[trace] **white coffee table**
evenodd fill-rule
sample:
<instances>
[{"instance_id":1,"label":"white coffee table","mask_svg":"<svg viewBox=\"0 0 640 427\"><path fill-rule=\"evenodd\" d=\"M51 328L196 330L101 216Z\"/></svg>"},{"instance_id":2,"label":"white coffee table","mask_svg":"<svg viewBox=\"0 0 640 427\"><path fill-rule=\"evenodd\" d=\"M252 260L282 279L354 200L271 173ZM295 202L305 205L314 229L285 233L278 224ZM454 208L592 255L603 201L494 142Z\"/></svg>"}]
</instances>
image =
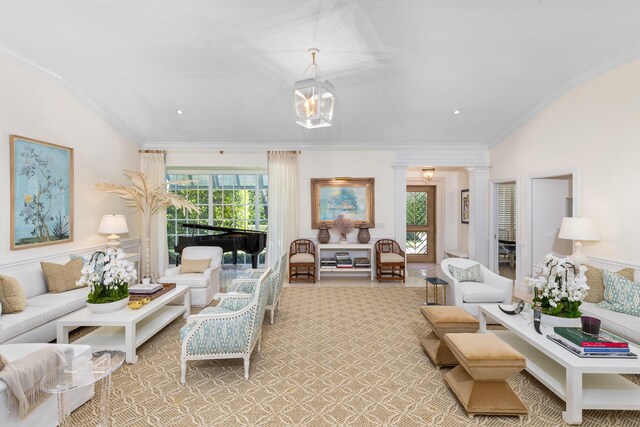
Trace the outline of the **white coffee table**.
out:
<instances>
[{"instance_id":1,"label":"white coffee table","mask_svg":"<svg viewBox=\"0 0 640 427\"><path fill-rule=\"evenodd\" d=\"M582 409L617 410L640 410L640 387L618 374L640 374L640 359L595 359L579 358L548 339L546 335L553 333L553 328L541 326L542 336L536 332L528 314L520 315L508 315L500 311L497 305L481 305L479 309L480 331L484 333L493 333L524 355L527 360L527 371L536 378L559 397L566 402L566 409L562 415L565 422L579 425L582 421ZM486 330L487 317L493 319L507 328L507 330ZM630 351L640 355L640 348L630 344Z\"/></svg>"},{"instance_id":2,"label":"white coffee table","mask_svg":"<svg viewBox=\"0 0 640 427\"><path fill-rule=\"evenodd\" d=\"M62 318L57 321L57 343L68 343L69 331L82 326L98 326L96 330L76 340L73 344L86 344L91 346L93 351L104 350L119 350L126 353L126 363L133 363L137 361L136 349L154 335L182 314L185 319L191 314L191 297L190 288L186 286L177 286L176 288L136 310L125 307L115 312L102 314L94 314L85 307ZM182 300L182 305L169 305L177 300Z\"/></svg>"}]
</instances>

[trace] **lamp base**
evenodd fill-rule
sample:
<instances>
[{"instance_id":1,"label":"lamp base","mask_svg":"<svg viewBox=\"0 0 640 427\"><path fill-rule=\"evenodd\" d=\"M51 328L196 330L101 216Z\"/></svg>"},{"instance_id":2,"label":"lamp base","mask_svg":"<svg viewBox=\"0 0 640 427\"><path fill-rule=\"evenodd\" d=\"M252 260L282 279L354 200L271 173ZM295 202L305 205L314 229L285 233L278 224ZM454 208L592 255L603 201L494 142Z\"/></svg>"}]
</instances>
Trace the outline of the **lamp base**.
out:
<instances>
[{"instance_id":1,"label":"lamp base","mask_svg":"<svg viewBox=\"0 0 640 427\"><path fill-rule=\"evenodd\" d=\"M110 247L119 247L121 244L120 238L118 235L112 234L107 237L107 246Z\"/></svg>"},{"instance_id":2,"label":"lamp base","mask_svg":"<svg viewBox=\"0 0 640 427\"><path fill-rule=\"evenodd\" d=\"M581 241L575 241L575 247L574 252L570 257L571 261L578 267L581 265L585 265L589 262L589 258L585 255L583 254L582 249L583 245L582 245Z\"/></svg>"}]
</instances>

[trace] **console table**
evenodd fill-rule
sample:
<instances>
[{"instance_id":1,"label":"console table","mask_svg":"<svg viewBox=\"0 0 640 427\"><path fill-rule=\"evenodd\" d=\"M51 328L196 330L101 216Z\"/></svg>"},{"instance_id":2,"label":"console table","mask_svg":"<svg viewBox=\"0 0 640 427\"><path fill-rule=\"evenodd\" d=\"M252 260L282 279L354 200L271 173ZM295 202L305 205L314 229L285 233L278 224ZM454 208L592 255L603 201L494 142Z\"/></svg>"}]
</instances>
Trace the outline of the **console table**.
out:
<instances>
[{"instance_id":1,"label":"console table","mask_svg":"<svg viewBox=\"0 0 640 427\"><path fill-rule=\"evenodd\" d=\"M374 245L370 244L350 243L331 243L323 244L319 243L317 246L317 254L316 258L317 266L317 278L319 282L323 276L330 275L353 274L364 273L370 275L371 281L375 280L375 254ZM362 256L368 257L370 261L370 268L355 268L321 267L321 259L323 255L327 256L329 252L334 253L343 251L350 252L351 257Z\"/></svg>"}]
</instances>

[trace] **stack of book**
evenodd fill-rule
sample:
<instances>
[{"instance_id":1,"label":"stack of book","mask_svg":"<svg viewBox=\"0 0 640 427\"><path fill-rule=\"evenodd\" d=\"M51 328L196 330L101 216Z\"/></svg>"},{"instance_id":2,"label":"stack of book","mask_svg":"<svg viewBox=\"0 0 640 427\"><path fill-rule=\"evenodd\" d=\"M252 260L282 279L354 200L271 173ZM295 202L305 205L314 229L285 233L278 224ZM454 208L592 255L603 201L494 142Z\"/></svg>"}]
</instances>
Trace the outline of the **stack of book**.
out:
<instances>
[{"instance_id":1,"label":"stack of book","mask_svg":"<svg viewBox=\"0 0 640 427\"><path fill-rule=\"evenodd\" d=\"M358 257L354 258L354 267L357 268L370 268L371 264L369 258L365 257Z\"/></svg>"},{"instance_id":2,"label":"stack of book","mask_svg":"<svg viewBox=\"0 0 640 427\"><path fill-rule=\"evenodd\" d=\"M353 261L348 252L336 252L335 256L337 263L337 267L340 268L353 268Z\"/></svg>"},{"instance_id":3,"label":"stack of book","mask_svg":"<svg viewBox=\"0 0 640 427\"><path fill-rule=\"evenodd\" d=\"M135 285L129 286L129 293L133 295L147 295L152 294L164 288L161 284L137 284Z\"/></svg>"},{"instance_id":4,"label":"stack of book","mask_svg":"<svg viewBox=\"0 0 640 427\"><path fill-rule=\"evenodd\" d=\"M598 336L594 336L584 333L581 328L575 327L554 327L555 335L549 335L549 339L557 343L580 357L637 357L635 354L630 352L629 343L623 339L607 331L601 330Z\"/></svg>"},{"instance_id":5,"label":"stack of book","mask_svg":"<svg viewBox=\"0 0 640 427\"><path fill-rule=\"evenodd\" d=\"M321 267L336 267L337 263L337 261L335 257L324 257L320 259Z\"/></svg>"}]
</instances>

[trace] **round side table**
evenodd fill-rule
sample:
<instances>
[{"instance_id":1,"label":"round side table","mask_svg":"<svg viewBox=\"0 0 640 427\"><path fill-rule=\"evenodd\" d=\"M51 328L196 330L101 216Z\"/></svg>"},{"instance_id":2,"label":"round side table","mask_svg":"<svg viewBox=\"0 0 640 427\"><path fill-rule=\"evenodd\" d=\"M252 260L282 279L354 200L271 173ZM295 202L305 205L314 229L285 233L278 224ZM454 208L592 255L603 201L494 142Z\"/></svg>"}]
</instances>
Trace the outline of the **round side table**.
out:
<instances>
[{"instance_id":1,"label":"round side table","mask_svg":"<svg viewBox=\"0 0 640 427\"><path fill-rule=\"evenodd\" d=\"M94 385L101 382L100 392L95 394L93 398L98 400L98 427L110 427L110 402L111 374L121 366L125 359L125 353L121 351L100 351L90 354L82 355L74 359L70 363L57 368L43 377L41 381L41 390L48 393L57 395L58 405L58 419L60 427L70 426L68 400L65 395L69 391L80 388Z\"/></svg>"}]
</instances>

